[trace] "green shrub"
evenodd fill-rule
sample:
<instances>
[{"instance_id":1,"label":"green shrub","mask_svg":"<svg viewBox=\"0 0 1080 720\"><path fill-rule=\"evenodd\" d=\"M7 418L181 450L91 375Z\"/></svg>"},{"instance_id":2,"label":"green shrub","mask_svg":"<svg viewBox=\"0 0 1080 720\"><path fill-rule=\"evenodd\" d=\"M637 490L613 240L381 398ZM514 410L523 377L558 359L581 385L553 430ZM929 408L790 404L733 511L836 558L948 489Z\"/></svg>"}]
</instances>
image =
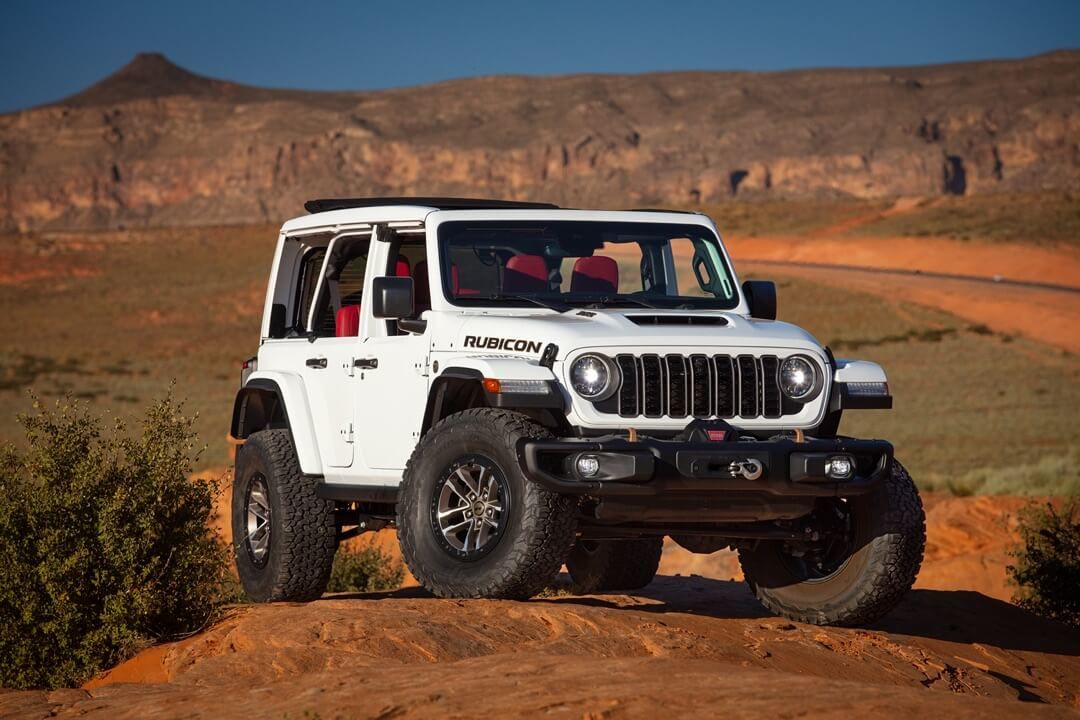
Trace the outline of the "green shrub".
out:
<instances>
[{"instance_id":1,"label":"green shrub","mask_svg":"<svg viewBox=\"0 0 1080 720\"><path fill-rule=\"evenodd\" d=\"M187 479L197 455L192 422L170 394L146 409L139 433L129 435L122 421L106 434L99 419L88 414L85 405L63 400L50 409L35 401L35 413L19 416L28 443L24 451L9 446L0 451L0 685L11 687L52 687L76 685L154 641L194 632L210 620L225 596L228 571L225 546L207 524L216 487L212 481Z\"/></svg>"},{"instance_id":2,"label":"green shrub","mask_svg":"<svg viewBox=\"0 0 1080 720\"><path fill-rule=\"evenodd\" d=\"M1023 545L1012 553L1017 563L1007 568L1012 581L1019 588L1013 599L1015 603L1039 615L1080 628L1080 499L1072 496L1058 512L1050 504L1029 506L1022 511L1020 529Z\"/></svg>"},{"instance_id":3,"label":"green shrub","mask_svg":"<svg viewBox=\"0 0 1080 720\"><path fill-rule=\"evenodd\" d=\"M328 586L328 592L367 592L392 590L400 587L404 579L404 566L373 545L367 545L358 549L340 548L335 556Z\"/></svg>"}]
</instances>

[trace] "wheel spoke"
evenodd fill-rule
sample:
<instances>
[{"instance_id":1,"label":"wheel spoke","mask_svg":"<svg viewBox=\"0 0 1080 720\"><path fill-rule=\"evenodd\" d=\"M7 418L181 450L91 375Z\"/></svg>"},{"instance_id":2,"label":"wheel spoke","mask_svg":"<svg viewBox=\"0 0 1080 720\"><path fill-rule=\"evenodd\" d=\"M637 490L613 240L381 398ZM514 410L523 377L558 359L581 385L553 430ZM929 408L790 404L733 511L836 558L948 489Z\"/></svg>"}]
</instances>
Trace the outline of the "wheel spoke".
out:
<instances>
[{"instance_id":1,"label":"wheel spoke","mask_svg":"<svg viewBox=\"0 0 1080 720\"><path fill-rule=\"evenodd\" d=\"M438 518L441 520L456 514L462 513L469 508L465 505L460 505L453 508L443 511L438 512Z\"/></svg>"},{"instance_id":2,"label":"wheel spoke","mask_svg":"<svg viewBox=\"0 0 1080 720\"><path fill-rule=\"evenodd\" d=\"M482 547L487 541L490 534L489 526L493 526L495 525L488 522L490 521L485 520L476 532L477 538L476 537L477 548Z\"/></svg>"},{"instance_id":3,"label":"wheel spoke","mask_svg":"<svg viewBox=\"0 0 1080 720\"><path fill-rule=\"evenodd\" d=\"M471 488L468 482L465 478L460 468L456 473L447 480L447 484L455 494L457 494L465 503L469 502L468 494L472 492ZM455 481L455 476L459 479Z\"/></svg>"},{"instance_id":4,"label":"wheel spoke","mask_svg":"<svg viewBox=\"0 0 1080 720\"><path fill-rule=\"evenodd\" d=\"M462 528L472 524L472 519L466 519L462 521L451 526L443 527L443 535L449 535L454 533L458 531Z\"/></svg>"}]
</instances>

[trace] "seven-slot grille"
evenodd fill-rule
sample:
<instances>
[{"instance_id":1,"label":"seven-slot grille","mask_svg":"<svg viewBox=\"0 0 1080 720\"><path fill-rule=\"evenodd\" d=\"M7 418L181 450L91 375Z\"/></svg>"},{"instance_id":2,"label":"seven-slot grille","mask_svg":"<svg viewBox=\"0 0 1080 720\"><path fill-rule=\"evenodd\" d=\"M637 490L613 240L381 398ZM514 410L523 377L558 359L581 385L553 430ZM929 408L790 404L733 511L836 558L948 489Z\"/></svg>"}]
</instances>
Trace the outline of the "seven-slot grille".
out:
<instances>
[{"instance_id":1,"label":"seven-slot grille","mask_svg":"<svg viewBox=\"0 0 1080 720\"><path fill-rule=\"evenodd\" d=\"M624 417L661 417L730 418L781 417L783 406L778 380L779 359L775 356L727 355L636 355L622 354L614 358L622 376L621 384L614 398L618 413Z\"/></svg>"}]
</instances>

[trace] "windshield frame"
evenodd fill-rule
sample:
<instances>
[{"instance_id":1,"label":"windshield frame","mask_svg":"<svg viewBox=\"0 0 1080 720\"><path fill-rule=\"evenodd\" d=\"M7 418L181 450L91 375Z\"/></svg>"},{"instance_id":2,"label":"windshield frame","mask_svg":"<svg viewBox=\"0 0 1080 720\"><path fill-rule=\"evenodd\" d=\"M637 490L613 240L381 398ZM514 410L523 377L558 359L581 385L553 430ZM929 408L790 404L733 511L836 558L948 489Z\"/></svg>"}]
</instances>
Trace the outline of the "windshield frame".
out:
<instances>
[{"instance_id":1,"label":"windshield frame","mask_svg":"<svg viewBox=\"0 0 1080 720\"><path fill-rule=\"evenodd\" d=\"M463 309L493 308L536 309L538 303L522 298L492 297L488 295L464 296L453 292L451 279L448 234L457 230L463 225L533 228L544 225L569 225L592 224L607 226L651 226L657 229L657 235L670 234L670 238L698 238L713 246L712 258L731 284L731 298L681 295L676 296L655 294L638 291L604 297L574 298L563 292L523 293L544 302L567 305L572 309L585 308L594 309L598 307L643 310L651 303L657 311L678 310L735 312L743 303L741 288L722 242L714 229L706 224L627 219L505 218L488 217L473 219L448 219L438 224L436 238L440 272L439 283L443 297L450 306ZM692 270L674 261L673 267L679 276ZM664 253L671 258L669 244ZM637 244L629 240L628 245Z\"/></svg>"}]
</instances>

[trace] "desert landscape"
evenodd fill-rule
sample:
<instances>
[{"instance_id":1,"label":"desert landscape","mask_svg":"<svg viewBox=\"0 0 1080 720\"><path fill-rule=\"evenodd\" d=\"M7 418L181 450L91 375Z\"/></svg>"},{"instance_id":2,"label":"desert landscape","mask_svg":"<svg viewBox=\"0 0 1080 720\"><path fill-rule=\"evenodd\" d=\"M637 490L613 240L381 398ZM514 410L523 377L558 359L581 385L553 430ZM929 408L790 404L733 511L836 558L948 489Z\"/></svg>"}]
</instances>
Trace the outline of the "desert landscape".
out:
<instances>
[{"instance_id":1,"label":"desert landscape","mask_svg":"<svg viewBox=\"0 0 1080 720\"><path fill-rule=\"evenodd\" d=\"M194 75L156 54L143 55L88 90L49 105L0 116L0 303L10 311L0 315L0 440L21 442L15 414L30 409L29 389L46 401L73 396L109 418L130 416L175 381L207 446L196 462L201 476L228 479L226 432L242 360L254 353L276 227L313 195L462 194L616 207L669 206L704 211L716 220L741 276L777 280L781 318L806 327L837 353L880 362L888 371L896 409L845 416L843 433L891 439L924 493L929 543L916 588L887 619L868 629L825 628L788 622L762 609L746 587L734 552L695 555L668 541L657 580L636 594L573 595L567 577L530 602L435 599L407 579L397 591L329 594L312 604L232 605L220 621L185 639L154 645L76 689L0 691L0 717L210 717L249 715L292 718L522 716L602 718L731 714L736 717L948 714L957 717L1076 717L1080 708L1080 632L1018 608L1006 568L1019 541L1018 512L1032 502L1056 505L1080 489L1080 187L1080 52L1065 51L1023 60L895 69L478 79L378 93L323 93L262 89ZM392 564L401 562L392 530L350 541L349 548L378 547ZM228 508L220 500L214 523L225 537Z\"/></svg>"}]
</instances>

